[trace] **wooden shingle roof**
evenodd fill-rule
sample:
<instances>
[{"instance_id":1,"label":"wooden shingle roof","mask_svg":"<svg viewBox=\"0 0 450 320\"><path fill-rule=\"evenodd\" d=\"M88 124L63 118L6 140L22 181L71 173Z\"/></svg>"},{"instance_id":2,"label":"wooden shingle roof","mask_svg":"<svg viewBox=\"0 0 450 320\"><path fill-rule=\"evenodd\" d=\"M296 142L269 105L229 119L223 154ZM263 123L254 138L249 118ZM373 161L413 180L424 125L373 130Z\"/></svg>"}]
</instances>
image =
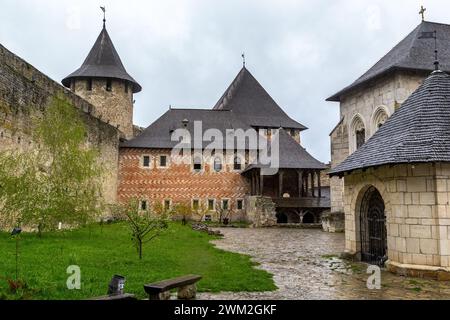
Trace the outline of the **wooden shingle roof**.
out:
<instances>
[{"instance_id":1,"label":"wooden shingle roof","mask_svg":"<svg viewBox=\"0 0 450 320\"><path fill-rule=\"evenodd\" d=\"M437 37L437 42L441 69L445 71L450 71L450 25L425 21L419 25L406 37L357 80L327 99L327 101L340 101L342 96L376 78L397 70L401 70L423 72L426 74L434 70L434 38L419 39L424 33L428 33L436 31Z\"/></svg>"},{"instance_id":2,"label":"wooden shingle roof","mask_svg":"<svg viewBox=\"0 0 450 320\"><path fill-rule=\"evenodd\" d=\"M103 28L87 57L80 68L62 80L62 84L66 87L70 87L72 79L81 78L109 78L129 81L133 87L133 92L136 93L142 90L141 86L128 74L121 60L105 27Z\"/></svg>"}]
</instances>

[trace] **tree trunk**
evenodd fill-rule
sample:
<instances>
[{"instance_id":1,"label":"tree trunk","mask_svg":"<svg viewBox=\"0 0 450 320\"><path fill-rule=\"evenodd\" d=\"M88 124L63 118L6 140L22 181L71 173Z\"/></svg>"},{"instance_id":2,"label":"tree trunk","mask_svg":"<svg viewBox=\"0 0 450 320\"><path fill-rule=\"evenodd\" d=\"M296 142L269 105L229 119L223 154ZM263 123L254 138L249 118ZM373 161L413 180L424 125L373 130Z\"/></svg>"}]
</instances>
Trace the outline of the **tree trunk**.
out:
<instances>
[{"instance_id":1,"label":"tree trunk","mask_svg":"<svg viewBox=\"0 0 450 320\"><path fill-rule=\"evenodd\" d=\"M139 250L138 248L139 254L139 259L142 260L142 242L143 241L139 240Z\"/></svg>"}]
</instances>

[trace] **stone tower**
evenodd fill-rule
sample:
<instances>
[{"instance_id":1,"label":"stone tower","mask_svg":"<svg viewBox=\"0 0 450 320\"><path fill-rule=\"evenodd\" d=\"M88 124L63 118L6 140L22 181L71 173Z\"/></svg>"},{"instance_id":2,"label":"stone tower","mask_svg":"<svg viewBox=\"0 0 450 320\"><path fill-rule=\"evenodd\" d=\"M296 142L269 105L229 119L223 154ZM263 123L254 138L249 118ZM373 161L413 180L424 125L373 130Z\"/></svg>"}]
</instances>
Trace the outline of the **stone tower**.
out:
<instances>
[{"instance_id":1,"label":"stone tower","mask_svg":"<svg viewBox=\"0 0 450 320\"><path fill-rule=\"evenodd\" d=\"M80 68L62 80L62 84L92 104L95 108L94 115L106 122L119 128L127 140L133 138L133 94L141 91L141 87L126 71L107 31L104 23L103 28L94 45Z\"/></svg>"}]
</instances>

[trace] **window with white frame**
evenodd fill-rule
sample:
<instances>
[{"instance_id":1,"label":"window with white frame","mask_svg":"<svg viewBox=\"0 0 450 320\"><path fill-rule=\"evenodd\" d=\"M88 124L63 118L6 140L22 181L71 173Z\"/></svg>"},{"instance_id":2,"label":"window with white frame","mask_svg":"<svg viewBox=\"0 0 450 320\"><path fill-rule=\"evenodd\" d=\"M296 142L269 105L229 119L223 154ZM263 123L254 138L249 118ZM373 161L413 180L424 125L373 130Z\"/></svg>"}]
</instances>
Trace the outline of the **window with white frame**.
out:
<instances>
[{"instance_id":1,"label":"window with white frame","mask_svg":"<svg viewBox=\"0 0 450 320\"><path fill-rule=\"evenodd\" d=\"M208 210L210 211L214 211L215 209L215 199L208 199L207 204L208 202Z\"/></svg>"},{"instance_id":2,"label":"window with white frame","mask_svg":"<svg viewBox=\"0 0 450 320\"><path fill-rule=\"evenodd\" d=\"M222 199L222 209L225 210L229 210L229 199Z\"/></svg>"},{"instance_id":3,"label":"window with white frame","mask_svg":"<svg viewBox=\"0 0 450 320\"><path fill-rule=\"evenodd\" d=\"M140 203L140 210L145 211L148 209L148 204L147 200L141 200Z\"/></svg>"},{"instance_id":4,"label":"window with white frame","mask_svg":"<svg viewBox=\"0 0 450 320\"><path fill-rule=\"evenodd\" d=\"M200 200L198 199L193 199L192 202L192 209L196 211L199 210L200 206Z\"/></svg>"},{"instance_id":5,"label":"window with white frame","mask_svg":"<svg viewBox=\"0 0 450 320\"><path fill-rule=\"evenodd\" d=\"M167 168L168 166L168 159L167 155L160 155L159 157L159 161L158 166L161 168Z\"/></svg>"},{"instance_id":6,"label":"window with white frame","mask_svg":"<svg viewBox=\"0 0 450 320\"><path fill-rule=\"evenodd\" d=\"M244 200L242 199L237 199L236 202L236 206L237 210L243 210L244 208Z\"/></svg>"},{"instance_id":7,"label":"window with white frame","mask_svg":"<svg viewBox=\"0 0 450 320\"><path fill-rule=\"evenodd\" d=\"M163 203L164 209L166 211L170 210L172 206L172 201L169 199L165 199Z\"/></svg>"},{"instance_id":8,"label":"window with white frame","mask_svg":"<svg viewBox=\"0 0 450 320\"><path fill-rule=\"evenodd\" d=\"M150 168L151 166L151 156L149 155L143 155L142 158L142 167L146 168Z\"/></svg>"}]
</instances>

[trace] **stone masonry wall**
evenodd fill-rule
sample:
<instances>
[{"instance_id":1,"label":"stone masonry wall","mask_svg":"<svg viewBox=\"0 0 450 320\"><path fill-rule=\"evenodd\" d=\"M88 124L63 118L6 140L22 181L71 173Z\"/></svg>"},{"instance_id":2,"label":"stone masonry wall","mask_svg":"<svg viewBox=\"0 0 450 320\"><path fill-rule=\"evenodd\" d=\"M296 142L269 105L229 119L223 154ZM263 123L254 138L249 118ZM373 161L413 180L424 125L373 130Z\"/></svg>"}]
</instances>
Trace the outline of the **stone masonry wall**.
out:
<instances>
[{"instance_id":1,"label":"stone masonry wall","mask_svg":"<svg viewBox=\"0 0 450 320\"><path fill-rule=\"evenodd\" d=\"M424 266L446 268L450 272L450 164L428 164L387 166L376 169L370 169L365 172L358 171L345 177L345 201L346 251L350 253L359 253L360 249L359 212L364 193L371 185L378 189L385 203L385 210L387 221L387 231L388 253L389 262L402 265L410 265L419 268Z\"/></svg>"},{"instance_id":2,"label":"stone masonry wall","mask_svg":"<svg viewBox=\"0 0 450 320\"><path fill-rule=\"evenodd\" d=\"M87 80L75 80L75 93L90 102L94 107L94 115L97 117L119 129L124 134L127 139L134 137L133 118L133 96L131 84L128 84L128 92L126 92L126 82L117 80L112 80L112 86L111 91L106 91L106 79L92 79L92 88L89 92L87 89Z\"/></svg>"},{"instance_id":3,"label":"stone masonry wall","mask_svg":"<svg viewBox=\"0 0 450 320\"><path fill-rule=\"evenodd\" d=\"M331 168L335 167L347 158L349 154L348 147L348 133L347 126L345 126L343 120L330 135L331 143ZM343 195L343 186L344 180L333 176L330 180L330 188L331 212L344 212Z\"/></svg>"},{"instance_id":4,"label":"stone masonry wall","mask_svg":"<svg viewBox=\"0 0 450 320\"><path fill-rule=\"evenodd\" d=\"M84 111L83 118L88 130L87 144L99 148L101 153L99 160L106 169L107 174L102 179L103 188L102 195L107 203L114 203L116 199L117 189L118 151L119 133L117 129L92 116L93 106L81 98L67 90L23 60L0 45L0 150L15 148L26 150L32 149L35 145L31 138L33 117L42 117L46 107L54 96L61 96L68 100L76 107Z\"/></svg>"},{"instance_id":5,"label":"stone masonry wall","mask_svg":"<svg viewBox=\"0 0 450 320\"><path fill-rule=\"evenodd\" d=\"M405 72L403 71L390 74L374 81L358 89L341 98L340 109L341 124L337 126L330 136L331 144L331 163L333 169L355 151L355 137L352 128L352 123L357 116L364 124L366 135L366 141L377 131L377 127L374 122L375 115L380 108L386 112L390 117L395 111L418 87L422 83L426 76L425 74L418 74L411 72ZM331 200L332 212L339 212L343 210L343 181L336 178L331 178Z\"/></svg>"},{"instance_id":6,"label":"stone masonry wall","mask_svg":"<svg viewBox=\"0 0 450 320\"><path fill-rule=\"evenodd\" d=\"M237 171L233 170L232 161L224 162L222 172L214 172L212 165L212 159L205 159L202 171L198 173L193 171L192 165L186 164L176 164L174 160L170 159L171 149L149 149L121 148L119 159L119 177L118 200L123 203L135 198L148 201L150 206L158 202L162 203L166 200L170 200L172 204L183 203L192 203L192 199L197 199L206 207L208 199L214 199L218 205L222 199L229 199L229 203L232 209L236 209L236 201L240 199L245 200L245 196L249 191L249 186L244 177ZM168 155L168 168L160 168L158 164L160 155ZM142 158L145 154L151 157L151 168L143 168L142 163ZM236 211L233 220L240 218L245 214L245 207L241 212Z\"/></svg>"}]
</instances>

